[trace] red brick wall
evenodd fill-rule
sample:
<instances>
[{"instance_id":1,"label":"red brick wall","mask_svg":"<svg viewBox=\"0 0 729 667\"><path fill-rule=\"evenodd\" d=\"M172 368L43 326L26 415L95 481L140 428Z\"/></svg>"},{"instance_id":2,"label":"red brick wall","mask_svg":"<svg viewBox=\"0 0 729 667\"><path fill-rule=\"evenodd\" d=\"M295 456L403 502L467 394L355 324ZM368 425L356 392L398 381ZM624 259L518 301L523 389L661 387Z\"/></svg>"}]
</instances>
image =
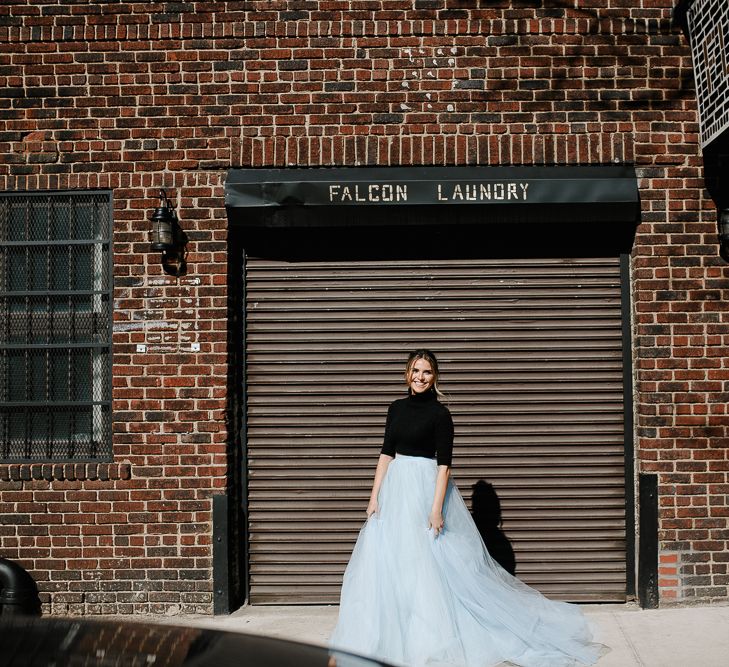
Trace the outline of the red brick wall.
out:
<instances>
[{"instance_id":1,"label":"red brick wall","mask_svg":"<svg viewBox=\"0 0 729 667\"><path fill-rule=\"evenodd\" d=\"M211 611L211 495L226 485L227 314L224 179L229 166L576 164L635 163L639 172L643 213L633 255L636 445L639 471L659 473L662 599L728 597L729 493L726 416L729 327L723 306L728 294L728 271L715 254L715 211L703 191L691 66L686 41L670 23L672 0L586 0L577 8L515 0L485 3L465 0L178 2L80 2L28 0L0 5L0 189L112 188L115 250L114 467L71 470L0 466L0 553L26 565L38 579L47 609L71 613ZM148 218L158 187L167 187L189 240L188 272L178 280L160 271L159 256L148 252Z\"/></svg>"}]
</instances>

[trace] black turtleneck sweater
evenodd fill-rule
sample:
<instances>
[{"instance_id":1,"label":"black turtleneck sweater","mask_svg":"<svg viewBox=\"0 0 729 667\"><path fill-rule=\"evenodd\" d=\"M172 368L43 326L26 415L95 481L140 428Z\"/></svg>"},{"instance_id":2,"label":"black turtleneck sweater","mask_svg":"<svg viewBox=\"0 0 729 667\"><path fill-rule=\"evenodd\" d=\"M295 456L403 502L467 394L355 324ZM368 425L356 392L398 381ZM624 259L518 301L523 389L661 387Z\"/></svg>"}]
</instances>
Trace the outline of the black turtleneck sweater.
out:
<instances>
[{"instance_id":1,"label":"black turtleneck sweater","mask_svg":"<svg viewBox=\"0 0 729 667\"><path fill-rule=\"evenodd\" d=\"M411 394L405 398L394 401L389 407L387 417L383 447L381 453L394 457L398 454L431 458L437 458L438 465L451 465L454 429L449 409L440 403L434 390L431 389L421 394Z\"/></svg>"}]
</instances>

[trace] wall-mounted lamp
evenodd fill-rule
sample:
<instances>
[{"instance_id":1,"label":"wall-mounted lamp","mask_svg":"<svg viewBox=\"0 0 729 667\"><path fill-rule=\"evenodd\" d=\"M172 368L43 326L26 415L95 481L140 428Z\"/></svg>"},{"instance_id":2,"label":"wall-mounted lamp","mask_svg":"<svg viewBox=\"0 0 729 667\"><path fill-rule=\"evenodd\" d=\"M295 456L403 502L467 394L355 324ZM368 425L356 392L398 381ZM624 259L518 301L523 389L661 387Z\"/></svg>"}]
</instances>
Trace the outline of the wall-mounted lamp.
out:
<instances>
[{"instance_id":1,"label":"wall-mounted lamp","mask_svg":"<svg viewBox=\"0 0 729 667\"><path fill-rule=\"evenodd\" d=\"M718 209L718 225L719 247L719 254L725 261L729 262L729 208Z\"/></svg>"},{"instance_id":2,"label":"wall-mounted lamp","mask_svg":"<svg viewBox=\"0 0 729 667\"><path fill-rule=\"evenodd\" d=\"M152 223L151 236L151 250L162 253L162 265L165 272L169 274L178 276L184 273L186 265L185 259L187 237L179 226L177 216L168 199L165 190L159 189L159 204L154 210L150 217Z\"/></svg>"}]
</instances>

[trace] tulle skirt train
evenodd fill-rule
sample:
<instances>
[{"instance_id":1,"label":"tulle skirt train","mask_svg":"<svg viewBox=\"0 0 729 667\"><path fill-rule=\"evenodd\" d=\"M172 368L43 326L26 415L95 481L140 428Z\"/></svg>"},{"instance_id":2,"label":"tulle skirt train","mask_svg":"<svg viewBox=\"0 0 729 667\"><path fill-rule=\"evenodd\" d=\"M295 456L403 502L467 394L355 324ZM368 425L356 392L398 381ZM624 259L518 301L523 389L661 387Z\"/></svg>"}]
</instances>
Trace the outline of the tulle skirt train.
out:
<instances>
[{"instance_id":1,"label":"tulle skirt train","mask_svg":"<svg viewBox=\"0 0 729 667\"><path fill-rule=\"evenodd\" d=\"M489 667L508 663L525 667L563 667L594 664L605 647L592 642L588 623L578 607L548 599L503 570L489 555L458 489L449 481L443 511L445 528L437 538L427 526L437 473L435 460L398 455L390 464L379 494L379 513L370 517L362 528L344 576L338 622L330 641L331 646L407 667Z\"/></svg>"}]
</instances>

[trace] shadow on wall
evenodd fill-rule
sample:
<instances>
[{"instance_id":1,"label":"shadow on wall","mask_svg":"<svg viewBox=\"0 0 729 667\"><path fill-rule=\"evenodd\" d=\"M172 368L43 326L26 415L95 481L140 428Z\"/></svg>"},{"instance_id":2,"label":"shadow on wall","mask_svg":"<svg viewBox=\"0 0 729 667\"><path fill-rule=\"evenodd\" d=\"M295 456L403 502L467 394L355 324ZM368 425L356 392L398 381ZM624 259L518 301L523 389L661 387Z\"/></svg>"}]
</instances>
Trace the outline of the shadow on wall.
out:
<instances>
[{"instance_id":1,"label":"shadow on wall","mask_svg":"<svg viewBox=\"0 0 729 667\"><path fill-rule=\"evenodd\" d=\"M484 480L480 480L473 485L472 500L472 517L491 557L509 573L515 576L516 566L514 551L508 539L501 529L502 518L500 502L493 485Z\"/></svg>"}]
</instances>

